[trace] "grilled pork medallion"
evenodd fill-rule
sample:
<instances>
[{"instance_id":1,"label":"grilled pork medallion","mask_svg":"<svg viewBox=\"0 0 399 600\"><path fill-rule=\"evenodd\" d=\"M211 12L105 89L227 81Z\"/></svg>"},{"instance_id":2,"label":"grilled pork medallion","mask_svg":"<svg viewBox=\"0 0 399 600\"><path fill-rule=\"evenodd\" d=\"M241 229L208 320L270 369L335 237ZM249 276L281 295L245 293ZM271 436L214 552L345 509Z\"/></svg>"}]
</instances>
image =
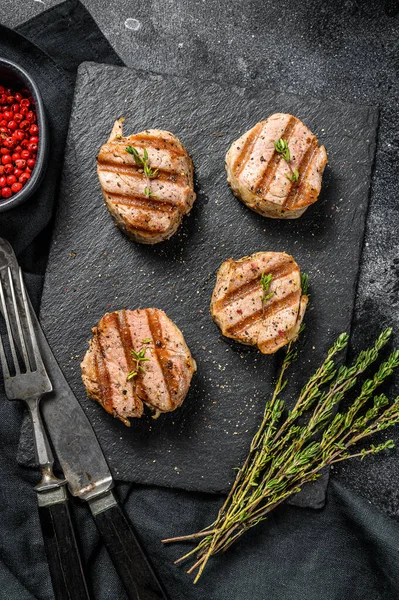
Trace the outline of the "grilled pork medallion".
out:
<instances>
[{"instance_id":1,"label":"grilled pork medallion","mask_svg":"<svg viewBox=\"0 0 399 600\"><path fill-rule=\"evenodd\" d=\"M127 235L137 242L153 244L169 239L177 230L184 215L189 213L196 197L193 187L193 164L185 148L176 136L166 131L151 129L126 137L122 136L122 118L115 123L108 141L101 147L97 160L97 169L105 203L115 222Z\"/></svg>"},{"instance_id":2,"label":"grilled pork medallion","mask_svg":"<svg viewBox=\"0 0 399 600\"><path fill-rule=\"evenodd\" d=\"M122 421L125 425L130 426L129 418L142 417L143 405L147 405L156 417L162 412L170 412L181 405L188 391L193 373L196 371L196 364L180 330L167 316L163 311L155 308L133 310L121 310L105 314L96 327L92 328L93 336L89 343L89 348L81 364L83 382L89 397L99 402L106 411Z\"/></svg>"},{"instance_id":3,"label":"grilled pork medallion","mask_svg":"<svg viewBox=\"0 0 399 600\"><path fill-rule=\"evenodd\" d=\"M273 353L293 339L297 337L309 298L302 291L300 270L293 257L283 252L260 252L237 260L227 259L219 269L210 307L212 317L224 335L244 344L257 346L262 353L267 354Z\"/></svg>"},{"instance_id":4,"label":"grilled pork medallion","mask_svg":"<svg viewBox=\"0 0 399 600\"><path fill-rule=\"evenodd\" d=\"M232 144L226 155L227 178L235 195L254 211L266 217L291 219L300 217L309 205L317 201L321 188L323 171L327 163L327 155L324 146L319 146L317 139L307 127L297 118L289 114L278 114L271 115L266 121L258 123Z\"/></svg>"}]
</instances>

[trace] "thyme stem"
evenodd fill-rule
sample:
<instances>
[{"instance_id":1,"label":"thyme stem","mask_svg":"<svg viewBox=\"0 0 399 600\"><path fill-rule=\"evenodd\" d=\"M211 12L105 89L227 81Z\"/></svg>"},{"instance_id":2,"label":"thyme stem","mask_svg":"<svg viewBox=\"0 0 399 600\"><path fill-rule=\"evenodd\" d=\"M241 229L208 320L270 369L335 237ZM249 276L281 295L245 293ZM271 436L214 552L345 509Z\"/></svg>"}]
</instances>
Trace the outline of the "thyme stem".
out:
<instances>
[{"instance_id":1,"label":"thyme stem","mask_svg":"<svg viewBox=\"0 0 399 600\"><path fill-rule=\"evenodd\" d=\"M270 512L292 495L302 489L303 485L320 477L322 469L336 463L357 457L361 459L393 447L393 440L358 449L354 448L361 441L398 423L399 419L399 396L391 404L384 394L374 395L375 391L399 365L399 350L392 352L371 377L365 380L357 396L351 401L346 409L333 416L334 408L357 382L359 377L376 359L392 333L391 329L385 329L371 348L360 353L351 366L336 367L336 357L348 344L348 334L341 334L328 352L324 361L301 390L294 406L283 419L285 404L280 396L286 385L285 373L295 358L292 341L288 344L271 399L266 404L262 421L251 443L247 458L240 469L225 501L212 525L198 533L162 540L166 542L201 540L196 547L176 562L196 555L196 560L187 573L196 573L194 583L198 581L211 557L231 547L247 530L265 519Z\"/></svg>"}]
</instances>

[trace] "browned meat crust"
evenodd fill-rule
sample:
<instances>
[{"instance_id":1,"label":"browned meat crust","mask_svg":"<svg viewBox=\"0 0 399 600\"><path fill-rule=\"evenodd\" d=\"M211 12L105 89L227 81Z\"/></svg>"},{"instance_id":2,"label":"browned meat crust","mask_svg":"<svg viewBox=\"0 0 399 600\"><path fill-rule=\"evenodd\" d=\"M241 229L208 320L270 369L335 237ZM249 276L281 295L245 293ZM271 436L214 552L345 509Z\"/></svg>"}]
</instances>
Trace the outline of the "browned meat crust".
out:
<instances>
[{"instance_id":1,"label":"browned meat crust","mask_svg":"<svg viewBox=\"0 0 399 600\"><path fill-rule=\"evenodd\" d=\"M229 259L222 264L218 272L216 285L212 297L210 310L212 317L225 336L244 344L257 346L263 354L272 354L297 336L306 308L308 297L302 294L300 272L299 268L292 256L282 252L260 252L236 261ZM261 285L262 274L273 276L266 295Z\"/></svg>"},{"instance_id":2,"label":"browned meat crust","mask_svg":"<svg viewBox=\"0 0 399 600\"><path fill-rule=\"evenodd\" d=\"M101 404L106 411L118 418L126 425L130 425L129 418L141 417L144 403L157 415L162 412L169 412L181 405L188 391L192 376L197 368L181 332L162 310L154 308L132 310L121 310L105 314L93 330L93 337L89 342L89 348L81 364L82 377L88 396ZM140 364L140 369L131 351L139 352L145 347L144 357L149 360ZM138 375L127 381L127 375L136 370Z\"/></svg>"},{"instance_id":3,"label":"browned meat crust","mask_svg":"<svg viewBox=\"0 0 399 600\"><path fill-rule=\"evenodd\" d=\"M196 198L193 187L193 164L185 148L178 138L169 132L160 130L148 130L126 137L122 137L122 119L115 122L110 138L101 148L97 160L97 169L105 203L117 226L135 241L147 244L154 244L168 239L175 233L181 222L184 215L189 213ZM125 151L128 146L134 147L142 158L147 151L149 166L158 173L151 180L146 177L141 166L137 164L133 155Z\"/></svg>"},{"instance_id":4,"label":"browned meat crust","mask_svg":"<svg viewBox=\"0 0 399 600\"><path fill-rule=\"evenodd\" d=\"M309 129L295 116L278 113L270 116L266 121L258 123L232 144L226 156L226 167L228 181L235 195L239 198L251 209L266 217L291 219L300 217L309 205L317 201L321 188L323 171L327 163L327 155L324 146L319 146L317 139ZM285 160L282 154L276 151L275 144L279 139L286 140L290 153L290 161ZM299 179L292 181L296 169L299 174Z\"/></svg>"}]
</instances>

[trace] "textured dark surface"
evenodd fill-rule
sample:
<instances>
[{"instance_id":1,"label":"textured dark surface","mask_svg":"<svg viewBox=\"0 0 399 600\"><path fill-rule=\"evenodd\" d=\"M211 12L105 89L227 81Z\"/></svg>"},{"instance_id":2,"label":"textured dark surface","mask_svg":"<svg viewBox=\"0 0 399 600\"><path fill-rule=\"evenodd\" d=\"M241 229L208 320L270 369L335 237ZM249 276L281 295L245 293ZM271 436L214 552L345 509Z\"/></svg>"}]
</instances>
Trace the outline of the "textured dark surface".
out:
<instances>
[{"instance_id":1,"label":"textured dark surface","mask_svg":"<svg viewBox=\"0 0 399 600\"><path fill-rule=\"evenodd\" d=\"M272 89L381 106L377 157L357 301L354 345L358 348L367 343L384 324L399 325L397 278L397 233L399 226L397 167L398 139L398 1L352 0L292 2L212 0L189 0L142 3L132 0L84 0L103 31L126 62L137 67L182 75L195 73L197 78L213 77L233 85L261 84ZM399 593L397 560L398 526L369 503L397 518L399 469L398 449L361 462L357 460L342 465L330 482L324 511L299 510L284 505L265 524L250 530L228 554L215 560L199 585L193 586L185 568L174 568L171 562L190 547L186 545L163 547L158 540L163 536L193 532L211 523L222 501L221 497L156 487L118 484L118 497L126 500L126 508L173 599L252 600L257 597L272 600L366 600L397 600ZM8 404L1 417L1 494L2 504L0 564L1 600L48 600L52 598L32 486L37 482L37 472L18 466L15 460L22 412L18 406ZM63 69L72 69L82 55L98 52L102 45L88 17L69 3L44 14L20 29L51 55ZM94 597L99 600L126 597L84 504L73 503ZM1 0L0 19L14 25L54 4L54 0L32 1ZM31 250L24 253L24 268L29 274L29 287L39 299L38 273L44 269ZM137 31L124 29L126 17L139 18L142 26ZM26 242L29 232L21 227L19 243ZM45 77L46 57L39 63Z\"/></svg>"},{"instance_id":2,"label":"textured dark surface","mask_svg":"<svg viewBox=\"0 0 399 600\"><path fill-rule=\"evenodd\" d=\"M270 0L243 3L226 0L202 2L187 0L162 2L153 0L150 6L129 0L83 0L109 41L127 64L139 68L186 76L194 73L197 79L213 78L231 85L244 86L262 84L269 88L305 95L380 106L380 121L375 170L356 302L353 344L358 349L370 342L380 329L389 324L399 331L399 273L398 234L399 224L397 162L399 149L398 75L399 37L399 0L340 0L322 3L317 0L308 0L306 4L285 0L277 3ZM334 469L336 476L390 515L398 515L399 498L395 481L399 480L399 454L395 450L362 462L344 463ZM11 0L2 0L0 14L4 23L13 26L44 10L57 4L59 0L46 0L22 3ZM138 20L139 29L128 29L124 23L129 18ZM41 31L36 29L32 36L40 41ZM53 46L52 50L55 54L60 47ZM29 26L25 33L32 35Z\"/></svg>"},{"instance_id":3,"label":"textured dark surface","mask_svg":"<svg viewBox=\"0 0 399 600\"><path fill-rule=\"evenodd\" d=\"M380 106L380 121L375 170L356 303L356 318L353 343L358 349L369 342L384 325L392 324L397 332L399 327L398 292L398 233L399 224L397 168L399 119L398 106L399 0L340 0L322 3L317 0L308 0L306 4L285 0L278 3L268 0L243 3L224 0L203 2L188 0L161 2L153 0L150 6L129 0L83 0L108 39L126 63L135 67L182 75L195 74L198 79L214 78L236 86L262 84L271 89ZM399 455L397 449L362 462L344 463L334 469L337 477L387 513L395 517L399 510L399 500L396 483L399 479ZM20 3L15 0L2 0L0 13L3 23L13 26L48 8L58 4L58 0L46 0ZM29 24L21 30L41 43L43 27L32 29ZM139 29L129 29L124 25L127 17L139 21ZM63 45L53 45L50 52L58 53ZM52 43L51 34L46 31L47 39Z\"/></svg>"},{"instance_id":4,"label":"textured dark surface","mask_svg":"<svg viewBox=\"0 0 399 600\"><path fill-rule=\"evenodd\" d=\"M60 197L40 316L46 335L71 385L94 426L116 478L203 491L224 491L232 481L233 470L243 459L262 412L279 359L221 338L209 315L209 302L215 282L215 273L221 262L232 255L236 259L260 250L288 251L311 278L312 309L307 316L307 330L300 368L295 369L297 386L320 359L337 334L350 328L369 187L377 114L374 109L297 97L263 90L233 88L141 73L122 68L86 63L80 67L70 128ZM164 309L182 330L199 367L184 407L153 422L149 417L133 421L130 429L112 418L86 397L80 377L79 362L86 350L90 329L107 310L153 306ZM125 135L150 127L170 130L182 140L194 160L198 198L190 215L171 241L151 247L130 242L114 225L103 203L95 167L96 152L109 135L114 118L125 116ZM276 111L290 112L304 120L326 146L329 157L321 199L298 220L269 220L256 215L235 199L228 187L224 167L224 155L232 141L259 120Z\"/></svg>"}]
</instances>

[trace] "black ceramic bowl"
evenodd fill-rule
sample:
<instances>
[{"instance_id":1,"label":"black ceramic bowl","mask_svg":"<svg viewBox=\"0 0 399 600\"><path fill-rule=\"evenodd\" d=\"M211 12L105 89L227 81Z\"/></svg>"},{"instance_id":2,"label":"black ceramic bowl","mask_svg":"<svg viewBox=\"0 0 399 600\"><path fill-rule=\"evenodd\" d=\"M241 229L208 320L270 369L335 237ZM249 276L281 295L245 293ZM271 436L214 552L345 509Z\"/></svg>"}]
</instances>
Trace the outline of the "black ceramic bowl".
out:
<instances>
[{"instance_id":1,"label":"black ceramic bowl","mask_svg":"<svg viewBox=\"0 0 399 600\"><path fill-rule=\"evenodd\" d=\"M49 140L48 129L44 107L40 92L33 78L20 66L15 63L0 57L0 85L7 85L30 89L36 105L37 124L39 128L39 142L36 163L32 171L31 177L19 192L7 199L0 198L0 212L3 212L19 205L26 201L38 188L44 176L47 165L47 161L49 146Z\"/></svg>"}]
</instances>

